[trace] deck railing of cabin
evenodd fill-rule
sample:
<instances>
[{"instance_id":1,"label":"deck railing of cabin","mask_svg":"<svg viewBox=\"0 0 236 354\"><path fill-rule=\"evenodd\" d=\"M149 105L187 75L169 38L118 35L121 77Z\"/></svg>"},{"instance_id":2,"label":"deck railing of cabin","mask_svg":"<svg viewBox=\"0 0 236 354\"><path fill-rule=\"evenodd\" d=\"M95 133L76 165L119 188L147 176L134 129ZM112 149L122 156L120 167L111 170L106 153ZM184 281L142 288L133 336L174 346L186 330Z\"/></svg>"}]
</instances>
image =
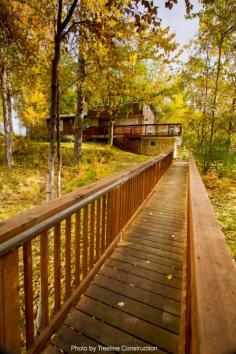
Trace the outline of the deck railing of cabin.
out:
<instances>
[{"instance_id":1,"label":"deck railing of cabin","mask_svg":"<svg viewBox=\"0 0 236 354\"><path fill-rule=\"evenodd\" d=\"M134 216L172 162L173 153L169 152L146 162L83 188L12 218L0 224L0 347L14 353L20 353L24 346L29 353L38 353L45 345L57 327L61 324L69 309L77 300L115 246L127 225ZM36 322L38 322L39 335L36 330Z\"/></svg>"},{"instance_id":2,"label":"deck railing of cabin","mask_svg":"<svg viewBox=\"0 0 236 354\"><path fill-rule=\"evenodd\" d=\"M185 345L179 353L204 354L231 354L236 353L236 269L233 263L225 242L224 236L215 217L212 207L192 155L190 155L189 168L189 206L188 239L187 266L187 278L186 327Z\"/></svg>"},{"instance_id":3,"label":"deck railing of cabin","mask_svg":"<svg viewBox=\"0 0 236 354\"><path fill-rule=\"evenodd\" d=\"M135 125L116 125L114 128L114 135L118 135L135 136L139 136L143 135L148 136L177 136L181 135L182 129L182 128L181 124L139 124Z\"/></svg>"},{"instance_id":4,"label":"deck railing of cabin","mask_svg":"<svg viewBox=\"0 0 236 354\"><path fill-rule=\"evenodd\" d=\"M133 136L143 136L141 135L150 136L164 136L162 137L169 136L180 136L182 132L182 128L181 124L138 124L134 125L114 125L114 136L124 135L132 137ZM109 129L106 125L105 127L101 126L91 126L84 131L84 137L87 138L90 136L94 136L99 135L105 136L109 134Z\"/></svg>"}]
</instances>

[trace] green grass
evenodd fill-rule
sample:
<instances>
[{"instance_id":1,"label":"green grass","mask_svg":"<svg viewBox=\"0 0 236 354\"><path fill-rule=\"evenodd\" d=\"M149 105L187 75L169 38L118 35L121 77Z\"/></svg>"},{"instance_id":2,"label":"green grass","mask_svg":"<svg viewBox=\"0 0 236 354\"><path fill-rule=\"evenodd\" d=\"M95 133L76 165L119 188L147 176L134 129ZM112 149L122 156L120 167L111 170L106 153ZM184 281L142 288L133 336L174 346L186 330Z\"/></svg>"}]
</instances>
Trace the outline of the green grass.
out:
<instances>
[{"instance_id":1,"label":"green grass","mask_svg":"<svg viewBox=\"0 0 236 354\"><path fill-rule=\"evenodd\" d=\"M46 197L46 181L47 169L48 143L42 142L34 142L24 138L17 138L14 144L13 154L14 158L14 167L10 172L4 160L4 148L3 141L0 139L0 201L1 205L0 214L0 220L4 220L20 212L33 207L44 202ZM114 173L125 169L150 158L148 157L122 151L115 147L111 148L106 144L102 143L90 142L83 144L83 153L82 164L79 168L73 164L73 143L62 143L61 149L62 159L62 193L64 194L73 191L80 187L91 183Z\"/></svg>"}]
</instances>

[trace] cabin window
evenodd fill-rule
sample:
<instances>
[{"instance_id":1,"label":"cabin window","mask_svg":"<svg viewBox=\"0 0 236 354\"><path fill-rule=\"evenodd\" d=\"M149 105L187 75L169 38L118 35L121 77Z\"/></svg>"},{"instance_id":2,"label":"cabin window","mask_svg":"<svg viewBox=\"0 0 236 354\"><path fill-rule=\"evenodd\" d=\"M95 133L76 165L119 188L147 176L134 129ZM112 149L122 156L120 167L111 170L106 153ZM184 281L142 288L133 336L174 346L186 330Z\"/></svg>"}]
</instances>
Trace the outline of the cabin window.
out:
<instances>
[{"instance_id":1,"label":"cabin window","mask_svg":"<svg viewBox=\"0 0 236 354\"><path fill-rule=\"evenodd\" d=\"M153 126L147 125L146 128L146 134L153 134L154 136L155 132L155 127Z\"/></svg>"},{"instance_id":2,"label":"cabin window","mask_svg":"<svg viewBox=\"0 0 236 354\"><path fill-rule=\"evenodd\" d=\"M157 145L157 141L155 140L151 140L149 143L150 146L155 147Z\"/></svg>"}]
</instances>

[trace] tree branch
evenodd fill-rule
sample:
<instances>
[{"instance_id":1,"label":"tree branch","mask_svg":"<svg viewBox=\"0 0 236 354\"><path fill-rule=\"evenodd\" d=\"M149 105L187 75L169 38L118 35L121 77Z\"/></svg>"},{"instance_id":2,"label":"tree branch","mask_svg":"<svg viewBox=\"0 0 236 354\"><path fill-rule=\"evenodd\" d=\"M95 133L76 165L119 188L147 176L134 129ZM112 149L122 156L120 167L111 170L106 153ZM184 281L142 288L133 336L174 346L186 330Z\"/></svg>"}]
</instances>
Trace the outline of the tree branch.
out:
<instances>
[{"instance_id":1,"label":"tree branch","mask_svg":"<svg viewBox=\"0 0 236 354\"><path fill-rule=\"evenodd\" d=\"M71 19L73 15L73 13L78 2L78 0L73 0L73 2L68 12L66 17L62 23L61 24L60 29L61 33L64 31Z\"/></svg>"}]
</instances>

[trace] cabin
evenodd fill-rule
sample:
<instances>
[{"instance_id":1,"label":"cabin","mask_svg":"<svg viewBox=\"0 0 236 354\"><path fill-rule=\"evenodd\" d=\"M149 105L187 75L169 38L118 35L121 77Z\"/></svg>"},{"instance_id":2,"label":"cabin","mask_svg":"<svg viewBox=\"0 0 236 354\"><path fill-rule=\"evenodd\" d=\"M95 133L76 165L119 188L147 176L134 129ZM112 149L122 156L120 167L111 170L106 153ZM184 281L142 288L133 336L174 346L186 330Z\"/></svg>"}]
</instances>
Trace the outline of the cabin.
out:
<instances>
[{"instance_id":1,"label":"cabin","mask_svg":"<svg viewBox=\"0 0 236 354\"><path fill-rule=\"evenodd\" d=\"M133 103L131 109L128 113L118 114L115 122L116 126L124 125L153 124L155 123L155 115L151 107L145 104L141 109L138 103ZM94 110L89 110L87 116L89 126L97 126L108 127L112 119L112 114L106 109L102 111ZM113 111L113 115L117 114Z\"/></svg>"},{"instance_id":2,"label":"cabin","mask_svg":"<svg viewBox=\"0 0 236 354\"><path fill-rule=\"evenodd\" d=\"M139 154L154 156L172 149L181 144L182 125L178 123L159 124L155 124L155 116L151 107L145 104L141 109L138 103L133 103L131 110L125 114L118 114L114 126L113 133L114 139L113 141L115 145L124 150ZM109 110L105 109L103 110L88 110L86 117L85 115L86 128L84 125L83 136L83 141L92 141L96 140L107 141L109 138L111 128L112 114ZM74 123L75 115L60 115L60 131L62 135L74 135ZM46 120L48 131L50 121L48 117ZM116 111L112 113L116 116Z\"/></svg>"},{"instance_id":3,"label":"cabin","mask_svg":"<svg viewBox=\"0 0 236 354\"><path fill-rule=\"evenodd\" d=\"M155 116L153 111L151 107L145 104L141 109L137 103L133 103L132 107L129 113L124 114L118 114L115 123L116 126L125 125L136 125L140 124L142 125L155 123ZM93 127L103 127L108 128L112 119L116 112L111 113L108 109L98 110L90 109L85 116L85 121L86 123L84 128ZM68 115L60 115L60 130L61 134L66 135L74 135L74 123L75 115L72 114ZM46 118L47 131L49 131L50 125L50 119Z\"/></svg>"}]
</instances>

